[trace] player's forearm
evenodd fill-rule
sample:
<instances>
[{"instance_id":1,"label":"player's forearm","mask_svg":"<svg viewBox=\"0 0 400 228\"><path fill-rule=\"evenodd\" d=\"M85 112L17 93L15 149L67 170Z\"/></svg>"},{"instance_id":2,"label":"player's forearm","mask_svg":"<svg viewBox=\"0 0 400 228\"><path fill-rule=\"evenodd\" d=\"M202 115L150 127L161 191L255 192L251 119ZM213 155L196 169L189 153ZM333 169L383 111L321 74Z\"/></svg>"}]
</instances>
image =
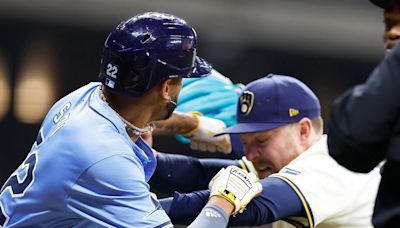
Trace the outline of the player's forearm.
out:
<instances>
[{"instance_id":1,"label":"player's forearm","mask_svg":"<svg viewBox=\"0 0 400 228\"><path fill-rule=\"evenodd\" d=\"M164 199L160 199L160 203L173 223L176 224L188 225L195 219L207 202L209 197L209 190L204 190L185 194L180 194L182 193L175 192L174 196L169 198Z\"/></svg>"},{"instance_id":2,"label":"player's forearm","mask_svg":"<svg viewBox=\"0 0 400 228\"><path fill-rule=\"evenodd\" d=\"M198 119L190 115L184 113L178 112L174 112L171 117L166 120L157 121L153 122L155 126L155 128L153 132L153 135L169 135L184 134L194 129L198 126Z\"/></svg>"},{"instance_id":3,"label":"player's forearm","mask_svg":"<svg viewBox=\"0 0 400 228\"><path fill-rule=\"evenodd\" d=\"M271 223L277 220L284 218L303 215L304 210L301 202L294 190L285 182L277 178L268 178L260 181L263 186L263 191L259 196L255 198L247 205L246 210L242 213L230 218L229 225L236 226L253 226ZM162 206L168 205L167 213L174 224L182 224L186 225L193 221L207 203L209 196L209 190L205 191L199 191L187 194L175 193L173 198L160 200Z\"/></svg>"},{"instance_id":4,"label":"player's forearm","mask_svg":"<svg viewBox=\"0 0 400 228\"><path fill-rule=\"evenodd\" d=\"M231 215L234 210L234 205L225 199L219 196L213 196L209 198L209 191L200 191L187 194L183 194L175 193L176 196L165 199L161 199L160 203L171 219L172 222L176 224L189 224L195 218L197 219L188 227L225 227L227 225L229 216ZM218 219L216 220L209 220L203 213L208 209L215 210L215 207L218 207L218 210L210 213L215 213L218 217L225 218L222 220ZM205 226L203 224L209 223L210 226ZM221 224L216 226L216 223ZM206 206L212 206L210 208ZM197 213L199 216L196 217Z\"/></svg>"},{"instance_id":5,"label":"player's forearm","mask_svg":"<svg viewBox=\"0 0 400 228\"><path fill-rule=\"evenodd\" d=\"M180 224L187 225L191 223L202 210L206 205L208 201L208 204L216 205L222 209L225 213L230 215L234 209L232 204L226 200L220 197L216 196L209 198L210 193L207 189L203 191L199 191L186 194L176 193L175 192L174 196L166 199L161 199L160 202L163 208L167 213L171 220L175 224ZM239 221L243 221L243 219ZM250 221L247 222L250 223Z\"/></svg>"},{"instance_id":6,"label":"player's forearm","mask_svg":"<svg viewBox=\"0 0 400 228\"><path fill-rule=\"evenodd\" d=\"M207 204L209 205L213 205L217 206L222 209L225 214L227 215L231 215L235 208L234 209L234 205L225 199L219 196L211 196Z\"/></svg>"},{"instance_id":7,"label":"player's forearm","mask_svg":"<svg viewBox=\"0 0 400 228\"><path fill-rule=\"evenodd\" d=\"M229 220L229 216L230 214L226 212L227 207L225 207L221 208L221 207L214 204L207 204L206 206L197 217L188 227L189 228L198 228L219 227L227 227L228 222ZM225 204L222 202L218 203L221 204Z\"/></svg>"}]
</instances>

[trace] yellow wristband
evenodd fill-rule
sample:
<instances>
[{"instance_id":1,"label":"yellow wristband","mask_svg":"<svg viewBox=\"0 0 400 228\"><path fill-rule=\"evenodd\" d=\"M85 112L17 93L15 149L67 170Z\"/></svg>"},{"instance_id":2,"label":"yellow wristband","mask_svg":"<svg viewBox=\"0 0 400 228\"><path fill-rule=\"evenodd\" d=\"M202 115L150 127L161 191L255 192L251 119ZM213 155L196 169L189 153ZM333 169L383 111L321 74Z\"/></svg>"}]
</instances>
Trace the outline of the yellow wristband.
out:
<instances>
[{"instance_id":1,"label":"yellow wristband","mask_svg":"<svg viewBox=\"0 0 400 228\"><path fill-rule=\"evenodd\" d=\"M225 189L222 187L221 186L218 190L218 191L221 195L219 196L221 196L231 203L234 206L235 210L233 211L236 211L236 206L235 202L236 196L231 192L226 189Z\"/></svg>"}]
</instances>

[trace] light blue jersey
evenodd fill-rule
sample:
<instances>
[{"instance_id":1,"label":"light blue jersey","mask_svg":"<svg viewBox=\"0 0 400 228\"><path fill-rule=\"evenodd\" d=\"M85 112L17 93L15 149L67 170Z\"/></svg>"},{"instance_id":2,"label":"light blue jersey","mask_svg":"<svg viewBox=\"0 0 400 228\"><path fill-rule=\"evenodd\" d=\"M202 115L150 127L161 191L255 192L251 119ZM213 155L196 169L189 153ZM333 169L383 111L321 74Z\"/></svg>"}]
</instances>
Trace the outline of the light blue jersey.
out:
<instances>
[{"instance_id":1,"label":"light blue jersey","mask_svg":"<svg viewBox=\"0 0 400 228\"><path fill-rule=\"evenodd\" d=\"M117 115L99 96L99 83L91 83L73 92L60 100L51 108L42 125L36 141L23 164L14 172L1 189L0 202L1 211L0 216L0 226L13 227L95 227L99 226L110 227L172 227L170 220L156 199L152 197L147 183L156 168L156 160L150 147L140 138L135 143L131 141L122 122Z\"/></svg>"}]
</instances>

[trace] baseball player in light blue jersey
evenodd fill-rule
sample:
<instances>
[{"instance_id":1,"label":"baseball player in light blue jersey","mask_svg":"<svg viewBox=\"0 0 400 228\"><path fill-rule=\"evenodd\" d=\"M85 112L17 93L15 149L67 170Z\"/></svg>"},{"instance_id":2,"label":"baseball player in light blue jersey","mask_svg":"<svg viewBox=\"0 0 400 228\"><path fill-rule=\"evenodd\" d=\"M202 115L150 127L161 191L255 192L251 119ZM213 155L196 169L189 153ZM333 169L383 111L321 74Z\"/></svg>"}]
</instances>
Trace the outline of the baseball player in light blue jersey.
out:
<instances>
[{"instance_id":1,"label":"baseball player in light blue jersey","mask_svg":"<svg viewBox=\"0 0 400 228\"><path fill-rule=\"evenodd\" d=\"M183 78L207 76L211 69L209 65L196 56L197 37L193 28L183 20L173 15L157 13L144 13L124 21L110 33L105 43L99 79L102 83L91 83L80 88L61 99L51 108L42 124L35 142L25 160L2 186L0 193L0 226L13 227L172 227L171 221L149 189L148 181L156 168L156 160L152 150L141 138L142 134L148 133L152 131L151 121L168 118L174 110ZM210 187L221 189L222 193L216 193L191 227L207 227L210 223L225 227L230 214L240 212L252 198L261 191L261 187L251 175L243 171L232 168L232 175L228 178L247 183L240 192L234 191L238 187L226 183L228 177L217 178ZM227 192L236 199L222 207L216 206L212 203L226 197L223 192Z\"/></svg>"}]
</instances>

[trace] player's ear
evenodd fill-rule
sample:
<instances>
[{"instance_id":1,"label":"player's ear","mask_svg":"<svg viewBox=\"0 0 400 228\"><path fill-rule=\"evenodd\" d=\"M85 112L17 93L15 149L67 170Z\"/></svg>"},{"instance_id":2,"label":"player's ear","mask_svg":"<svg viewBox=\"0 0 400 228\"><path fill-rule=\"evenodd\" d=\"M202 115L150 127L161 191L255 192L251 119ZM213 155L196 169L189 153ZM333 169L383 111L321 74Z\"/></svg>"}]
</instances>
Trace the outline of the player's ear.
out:
<instances>
[{"instance_id":1,"label":"player's ear","mask_svg":"<svg viewBox=\"0 0 400 228\"><path fill-rule=\"evenodd\" d=\"M179 93L180 90L182 86L182 78L179 78L175 77L177 78L172 78L165 80L162 84L161 82L160 88L161 94L164 99L170 99L171 93L173 94L177 92Z\"/></svg>"},{"instance_id":2,"label":"player's ear","mask_svg":"<svg viewBox=\"0 0 400 228\"><path fill-rule=\"evenodd\" d=\"M171 80L173 79L168 79L164 81L160 84L159 89L160 87L159 91L162 98L167 99L170 97L169 92L170 94Z\"/></svg>"},{"instance_id":3,"label":"player's ear","mask_svg":"<svg viewBox=\"0 0 400 228\"><path fill-rule=\"evenodd\" d=\"M298 122L299 124L299 132L300 140L303 144L304 143L308 142L310 137L312 133L312 121L308 118L303 118Z\"/></svg>"}]
</instances>

